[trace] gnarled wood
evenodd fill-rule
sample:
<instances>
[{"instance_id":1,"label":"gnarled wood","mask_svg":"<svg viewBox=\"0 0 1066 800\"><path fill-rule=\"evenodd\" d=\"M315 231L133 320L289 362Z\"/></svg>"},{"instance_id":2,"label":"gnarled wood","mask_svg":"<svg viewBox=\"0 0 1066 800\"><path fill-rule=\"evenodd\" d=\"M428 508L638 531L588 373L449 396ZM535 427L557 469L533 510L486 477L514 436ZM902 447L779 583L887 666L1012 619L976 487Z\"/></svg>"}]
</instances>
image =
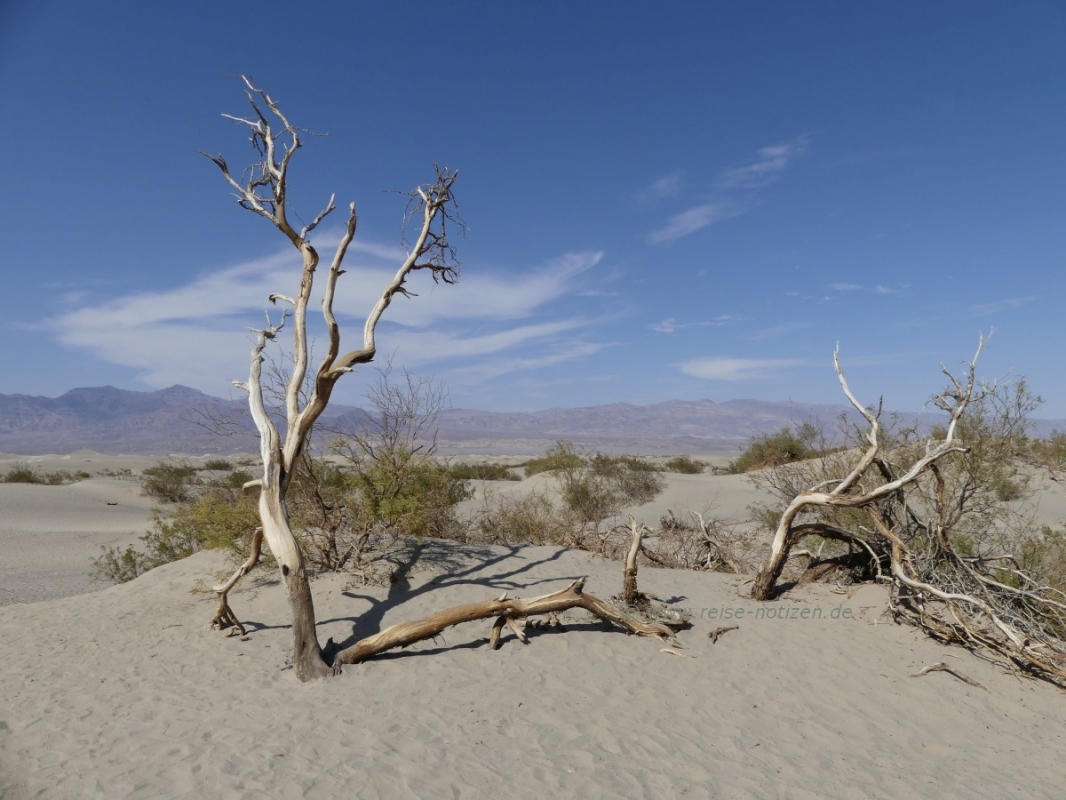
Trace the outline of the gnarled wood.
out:
<instances>
[{"instance_id":1,"label":"gnarled wood","mask_svg":"<svg viewBox=\"0 0 1066 800\"><path fill-rule=\"evenodd\" d=\"M777 582L793 547L803 536L797 534L795 522L798 516L812 506L830 506L850 508L866 507L905 489L916 481L940 459L952 453L962 453L968 450L955 438L958 424L973 396L977 360L986 343L981 336L977 351L970 363L967 381L963 384L950 375L955 391L946 392L936 398L938 405L951 413L943 441L931 443L924 456L916 460L906 472L897 478L883 481L871 489L860 489L860 480L881 456L882 446L880 438L880 404L876 413L867 409L855 398L847 384L839 358L839 345L834 352L834 366L841 386L850 403L868 423L867 438L868 446L849 473L838 481L829 482L800 493L789 504L779 520L771 546L770 555L753 583L752 596L758 600L769 600L775 595Z\"/></svg>"},{"instance_id":2,"label":"gnarled wood","mask_svg":"<svg viewBox=\"0 0 1066 800\"><path fill-rule=\"evenodd\" d=\"M455 282L458 274L452 247L446 235L446 222L452 219L454 172L436 167L436 180L412 191L409 212L420 218L419 228L400 267L383 291L366 321L361 346L341 356L341 337L333 306L343 261L355 234L357 221L355 203L350 204L347 222L327 273L322 312L328 335L328 350L315 375L309 399L301 408L300 395L308 369L307 311L320 258L308 235L336 208L334 196L309 224L297 231L292 225L288 197L288 171L293 155L301 147L300 130L293 126L270 96L242 75L253 114L248 118L223 115L246 128L261 160L250 168L246 183L235 179L224 157L208 155L236 194L240 206L270 221L300 253L303 266L298 292L294 297L273 293L268 300L289 306L275 325L268 316L266 328L259 330L252 352L249 381L234 383L249 392L249 407L259 435L263 472L258 482L262 535L276 560L289 598L293 619L293 667L301 681L330 673L316 636L314 607L303 555L290 527L285 498L288 485L314 425L327 405L336 381L359 364L371 362L376 354L375 330L380 318L396 294L409 295L404 285L413 271L428 270L436 281ZM278 335L288 317L292 317L293 367L285 388L285 429L283 437L268 414L263 395L261 367L265 346ZM221 627L239 624L228 603L228 592L247 570L242 567L220 592L220 605L214 621Z\"/></svg>"},{"instance_id":3,"label":"gnarled wood","mask_svg":"<svg viewBox=\"0 0 1066 800\"><path fill-rule=\"evenodd\" d=\"M421 620L396 624L377 634L366 638L338 653L334 659L334 665L357 664L383 652L435 637L450 627L464 623L496 617L490 638L490 649L496 649L504 624L510 624L520 639L525 638L514 625L515 621L535 616L556 614L575 608L584 609L600 619L618 626L633 634L656 637L665 640L672 640L676 632L687 623L680 622L648 622L626 613L584 592L585 579L581 578L558 592L524 600L507 599L505 595L497 599L466 604L447 609Z\"/></svg>"},{"instance_id":4,"label":"gnarled wood","mask_svg":"<svg viewBox=\"0 0 1066 800\"><path fill-rule=\"evenodd\" d=\"M643 535L646 531L645 526L631 517L630 519L631 535L630 546L624 562L624 571L622 599L627 607L646 610L647 602L647 597L640 592L637 583L638 566L637 561L641 547Z\"/></svg>"}]
</instances>

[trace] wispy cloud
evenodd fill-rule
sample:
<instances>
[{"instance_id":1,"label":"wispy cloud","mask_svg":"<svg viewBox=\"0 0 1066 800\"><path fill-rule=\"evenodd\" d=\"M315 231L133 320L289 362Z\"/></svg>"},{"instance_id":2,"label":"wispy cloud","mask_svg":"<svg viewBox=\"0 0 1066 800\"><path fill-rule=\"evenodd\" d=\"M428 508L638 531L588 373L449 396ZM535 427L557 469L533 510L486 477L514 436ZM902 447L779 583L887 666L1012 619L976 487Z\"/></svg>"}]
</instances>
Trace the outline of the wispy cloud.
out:
<instances>
[{"instance_id":1,"label":"wispy cloud","mask_svg":"<svg viewBox=\"0 0 1066 800\"><path fill-rule=\"evenodd\" d=\"M650 188L650 194L656 198L666 198L676 195L680 190L683 180L683 174L681 170L674 170L654 181Z\"/></svg>"},{"instance_id":2,"label":"wispy cloud","mask_svg":"<svg viewBox=\"0 0 1066 800\"><path fill-rule=\"evenodd\" d=\"M179 382L219 394L230 379L246 376L252 339L247 327L264 324L263 310L269 293L291 291L300 266L287 251L215 271L172 289L131 293L88 306L82 296L70 296L73 307L41 324L64 345L90 353L105 361L135 369L143 381L158 388ZM544 320L546 307L563 297L576 295L582 286L582 275L602 261L603 252L570 253L516 275L468 271L457 286L436 286L427 274L413 275L409 289L422 296L412 300L397 297L382 322L378 342L390 351L397 350L406 364L435 363L446 367L501 353L517 360L526 348L535 348L538 353L562 350L578 330L587 330L595 323L591 319L574 316ZM335 308L342 327L342 347L355 347L361 342L363 319L396 269L396 249L365 244L354 252L349 274L340 281ZM316 314L309 334L320 337L324 332Z\"/></svg>"},{"instance_id":3,"label":"wispy cloud","mask_svg":"<svg viewBox=\"0 0 1066 800\"><path fill-rule=\"evenodd\" d=\"M680 191L684 183L685 176L683 170L675 169L653 180L651 184L640 188L633 193L633 198L642 203L652 203L676 196Z\"/></svg>"},{"instance_id":4,"label":"wispy cloud","mask_svg":"<svg viewBox=\"0 0 1066 800\"><path fill-rule=\"evenodd\" d=\"M650 233L647 238L649 243L656 244L666 243L681 238L721 220L735 215L740 212L734 205L726 201L721 201L698 205L677 214L668 221L666 225Z\"/></svg>"},{"instance_id":5,"label":"wispy cloud","mask_svg":"<svg viewBox=\"0 0 1066 800\"><path fill-rule=\"evenodd\" d=\"M738 320L740 318L729 315L721 315L711 320L693 322L679 323L675 318L667 318L657 323L650 324L648 327L653 331L658 333L671 334L681 329L703 327L721 326Z\"/></svg>"},{"instance_id":6,"label":"wispy cloud","mask_svg":"<svg viewBox=\"0 0 1066 800\"><path fill-rule=\"evenodd\" d=\"M698 358L682 362L676 365L682 372L693 377L711 380L731 382L775 377L781 370L802 365L805 361L792 359L747 359L725 358Z\"/></svg>"},{"instance_id":7,"label":"wispy cloud","mask_svg":"<svg viewBox=\"0 0 1066 800\"><path fill-rule=\"evenodd\" d=\"M727 171L718 183L721 188L759 188L775 181L792 160L806 151L809 143L809 136L801 136L791 141L761 148L757 152L758 159L745 166Z\"/></svg>"},{"instance_id":8,"label":"wispy cloud","mask_svg":"<svg viewBox=\"0 0 1066 800\"><path fill-rule=\"evenodd\" d=\"M755 341L762 341L783 336L811 327L811 322L800 322L796 323L787 323L762 329L756 332L751 338Z\"/></svg>"},{"instance_id":9,"label":"wispy cloud","mask_svg":"<svg viewBox=\"0 0 1066 800\"><path fill-rule=\"evenodd\" d=\"M877 284L871 287L849 282L837 282L829 284L827 288L831 291L838 292L869 292L881 295L889 295L898 294L910 286L906 283L900 288L889 287L882 284Z\"/></svg>"},{"instance_id":10,"label":"wispy cloud","mask_svg":"<svg viewBox=\"0 0 1066 800\"><path fill-rule=\"evenodd\" d=\"M515 356L480 360L476 363L451 369L450 375L466 383L480 384L504 375L544 368L592 356L609 347L611 343L583 342L558 343L547 351L533 356Z\"/></svg>"},{"instance_id":11,"label":"wispy cloud","mask_svg":"<svg viewBox=\"0 0 1066 800\"><path fill-rule=\"evenodd\" d=\"M755 189L772 183L789 164L806 150L810 137L801 136L790 141L761 148L757 152L757 160L745 166L726 171L715 185L716 190L711 198L674 215L665 224L648 234L647 241L651 244L663 244L682 238L722 220L740 215L754 207L753 201L741 202L737 196L740 190ZM659 179L643 195L650 197L664 198L676 194L680 187L680 172L673 172Z\"/></svg>"},{"instance_id":12,"label":"wispy cloud","mask_svg":"<svg viewBox=\"0 0 1066 800\"><path fill-rule=\"evenodd\" d=\"M1038 296L1032 295L1023 297L1009 298L994 302L971 305L970 310L974 314L986 315L1019 308L1029 304L1037 300Z\"/></svg>"}]
</instances>

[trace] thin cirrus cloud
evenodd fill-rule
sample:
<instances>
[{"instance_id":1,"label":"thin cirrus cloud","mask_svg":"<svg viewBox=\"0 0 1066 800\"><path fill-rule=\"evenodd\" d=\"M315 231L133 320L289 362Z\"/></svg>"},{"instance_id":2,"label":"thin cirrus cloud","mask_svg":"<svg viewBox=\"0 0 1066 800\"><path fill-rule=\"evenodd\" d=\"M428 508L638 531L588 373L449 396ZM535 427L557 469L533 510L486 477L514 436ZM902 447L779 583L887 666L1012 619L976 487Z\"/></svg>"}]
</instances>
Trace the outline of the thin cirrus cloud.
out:
<instances>
[{"instance_id":1,"label":"thin cirrus cloud","mask_svg":"<svg viewBox=\"0 0 1066 800\"><path fill-rule=\"evenodd\" d=\"M683 323L679 322L673 318L667 318L657 323L650 324L648 327L653 331L657 333L670 334L682 329L704 327L722 326L738 320L740 318L729 315L721 315L711 320Z\"/></svg>"},{"instance_id":2,"label":"thin cirrus cloud","mask_svg":"<svg viewBox=\"0 0 1066 800\"><path fill-rule=\"evenodd\" d=\"M805 361L793 359L750 359L728 358L698 358L682 362L676 365L683 373L693 377L712 380L732 382L775 377L784 369L803 365Z\"/></svg>"},{"instance_id":3,"label":"thin cirrus cloud","mask_svg":"<svg viewBox=\"0 0 1066 800\"><path fill-rule=\"evenodd\" d=\"M77 304L40 325L65 346L88 353L106 362L132 368L149 386L164 387L180 382L218 395L232 379L246 377L251 346L250 326L262 326L270 292L291 292L299 275L299 261L286 251L212 272L177 287L132 293L89 305L79 296ZM580 289L582 275L601 262L603 252L568 253L519 275L506 276L471 270L457 286L437 286L427 274L416 273L409 281L411 291L424 296L412 299L397 298L383 321L379 344L390 351L401 351L406 363L444 362L510 353L534 346L541 352L563 344L576 331L594 324L583 316L532 323L522 321L542 313L545 306ZM362 321L395 271L397 253L393 248L365 245L352 253L350 271L339 283L335 307L342 331L342 348L361 345ZM310 335L322 335L317 315L312 316ZM282 309L271 309L271 318L277 322Z\"/></svg>"},{"instance_id":4,"label":"thin cirrus cloud","mask_svg":"<svg viewBox=\"0 0 1066 800\"><path fill-rule=\"evenodd\" d=\"M785 170L794 159L805 152L809 143L809 137L801 136L791 141L762 148L757 151L758 159L752 163L745 166L727 171L718 183L721 188L733 189L744 188L760 188L778 179L781 172Z\"/></svg>"},{"instance_id":5,"label":"thin cirrus cloud","mask_svg":"<svg viewBox=\"0 0 1066 800\"><path fill-rule=\"evenodd\" d=\"M732 203L724 201L698 205L674 216L662 227L650 233L647 238L650 244L659 244L670 242L686 236L721 220L735 215L740 212Z\"/></svg>"},{"instance_id":6,"label":"thin cirrus cloud","mask_svg":"<svg viewBox=\"0 0 1066 800\"><path fill-rule=\"evenodd\" d=\"M970 307L971 312L981 315L987 315L1020 308L1033 302L1039 298L1034 295L1021 297L1009 298L994 302L977 304Z\"/></svg>"},{"instance_id":7,"label":"thin cirrus cloud","mask_svg":"<svg viewBox=\"0 0 1066 800\"><path fill-rule=\"evenodd\" d=\"M650 191L651 196L658 198L664 198L671 197L677 194L681 187L683 179L683 173L679 170L674 170L669 173L661 177L652 183Z\"/></svg>"},{"instance_id":8,"label":"thin cirrus cloud","mask_svg":"<svg viewBox=\"0 0 1066 800\"><path fill-rule=\"evenodd\" d=\"M793 160L805 152L809 143L809 137L801 136L791 141L761 148L757 152L756 160L744 166L726 171L715 185L720 193L761 188L777 180ZM689 235L724 219L742 214L753 206L749 203L741 203L731 198L720 198L691 207L673 216L661 227L648 234L647 241L651 244L665 244ZM679 188L666 176L653 184L651 195L663 197L667 194L654 194L661 183L663 189Z\"/></svg>"}]
</instances>

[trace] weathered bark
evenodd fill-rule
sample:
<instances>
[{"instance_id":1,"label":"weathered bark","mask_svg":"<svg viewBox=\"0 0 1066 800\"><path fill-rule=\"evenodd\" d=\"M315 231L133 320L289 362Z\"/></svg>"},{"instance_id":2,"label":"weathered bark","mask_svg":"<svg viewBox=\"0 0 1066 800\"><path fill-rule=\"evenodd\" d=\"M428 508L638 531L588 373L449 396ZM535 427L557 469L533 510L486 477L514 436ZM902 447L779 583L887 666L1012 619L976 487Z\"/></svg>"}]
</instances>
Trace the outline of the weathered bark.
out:
<instances>
[{"instance_id":1,"label":"weathered bark","mask_svg":"<svg viewBox=\"0 0 1066 800\"><path fill-rule=\"evenodd\" d=\"M645 531L645 526L631 518L631 536L630 547L624 563L624 573L622 598L627 607L643 609L647 604L647 598L639 591L637 583L638 566L637 561Z\"/></svg>"},{"instance_id":2,"label":"weathered bark","mask_svg":"<svg viewBox=\"0 0 1066 800\"><path fill-rule=\"evenodd\" d=\"M248 128L261 161L252 167L247 184L235 180L222 156L207 156L219 167L242 207L268 219L301 254L303 268L297 296L271 295L270 302L287 306L276 325L268 318L253 347L248 382L234 382L249 393L249 407L259 434L263 476L247 486L259 491L258 511L263 528L253 544L254 553L226 583L216 588L221 602L214 620L218 627L241 626L228 603L228 592L258 560L258 543L264 539L277 562L288 596L293 622L293 668L301 681L335 673L342 664L359 662L384 651L435 636L449 626L495 616L491 642L496 645L505 624L522 637L517 620L580 607L635 634L672 638L673 630L669 625L638 620L582 592L583 580L559 592L530 600L499 600L463 605L422 620L395 626L340 652L327 665L317 638L314 605L303 555L290 526L285 500L289 482L315 424L327 405L337 380L358 365L371 362L376 354L376 326L396 295L409 296L405 283L414 271L427 270L436 282L454 283L458 273L445 225L452 219L454 172L436 167L436 182L415 188L410 197L408 216L421 219L408 253L366 318L361 345L342 354L340 332L333 305L344 258L356 231L355 204L350 204L347 224L326 275L322 312L328 336L327 352L310 383L310 394L301 408L301 395L308 373L307 310L320 257L307 236L335 209L334 196L310 224L297 231L291 224L287 196L288 166L301 143L299 134L268 95L244 78L254 116L249 119L224 115ZM285 388L285 425L283 437L266 411L262 382L263 350L277 336L290 316L293 324L293 366ZM280 122L280 130L271 129L272 120ZM635 592L635 561L632 579Z\"/></svg>"},{"instance_id":3,"label":"weathered bark","mask_svg":"<svg viewBox=\"0 0 1066 800\"><path fill-rule=\"evenodd\" d=\"M228 580L224 583L213 587L213 591L218 595L219 603L215 616L212 621L212 627L218 630L225 630L234 626L241 636L245 635L246 631L243 625L234 614L228 603L228 594L247 573L259 563L263 539L263 526L258 526L254 532L251 542L249 555Z\"/></svg>"},{"instance_id":4,"label":"weathered bark","mask_svg":"<svg viewBox=\"0 0 1066 800\"><path fill-rule=\"evenodd\" d=\"M796 496L788 505L780 519L772 541L770 555L753 583L752 596L758 600L770 600L775 595L777 582L793 547L799 539L794 531L796 518L811 506L829 506L855 508L868 507L907 488L940 459L951 453L964 453L968 449L959 444L955 436L958 424L974 392L976 363L985 343L983 336L970 364L967 383L963 384L951 377L955 390L939 396L944 406L949 398L954 401L944 439L934 445L901 476L893 480L887 480L868 490L860 488L860 481L881 456L882 446L880 438L880 409L873 413L858 402L848 387L839 359L839 347L834 353L834 366L841 386L850 403L865 419L869 426L866 435L868 446L848 475L837 481L828 481Z\"/></svg>"},{"instance_id":5,"label":"weathered bark","mask_svg":"<svg viewBox=\"0 0 1066 800\"><path fill-rule=\"evenodd\" d=\"M234 178L224 157L208 155L237 194L239 205L271 222L301 254L303 269L296 297L272 294L269 301L289 305L276 325L268 319L266 328L260 330L252 352L249 382L234 382L249 392L249 406L260 437L263 477L252 483L260 489L259 512L265 540L277 562L288 596L293 617L293 669L302 681L329 673L316 636L314 607L303 556L289 524L285 501L289 481L316 421L327 406L336 381L359 364L369 363L376 355L375 327L396 294L409 295L404 285L413 271L428 270L436 282L454 283L458 273L445 229L454 200L451 190L458 174L436 167L436 182L414 189L408 211L421 217L418 232L403 262L381 294L364 325L361 346L341 356L339 327L332 307L343 261L355 234L357 220L354 203L350 204L347 223L327 273L322 312L328 335L328 350L314 377L310 395L301 409L300 397L308 371L307 309L320 256L307 237L335 208L334 196L310 224L297 231L291 224L287 197L288 167L301 142L299 130L290 124L274 100L244 77L253 118L224 116L247 127L261 160L252 167L246 184ZM285 390L285 437L281 436L267 413L263 395L261 367L266 342L274 339L290 315L293 321L293 366ZM220 595L220 608L215 621L230 625L237 621L225 597L246 570L240 571ZM272 129L272 120L280 124L280 129Z\"/></svg>"},{"instance_id":6,"label":"weathered bark","mask_svg":"<svg viewBox=\"0 0 1066 800\"><path fill-rule=\"evenodd\" d=\"M583 591L585 579L581 578L560 591L526 600L501 598L466 604L444 610L425 619L398 624L367 638L340 652L334 658L334 665L359 663L388 650L409 645L438 635L446 629L462 623L495 617L490 646L497 643L504 624L511 624L519 638L524 638L513 622L535 616L556 614L575 608L581 608L603 620L621 627L630 633L670 640L686 622L647 622L624 612Z\"/></svg>"}]
</instances>

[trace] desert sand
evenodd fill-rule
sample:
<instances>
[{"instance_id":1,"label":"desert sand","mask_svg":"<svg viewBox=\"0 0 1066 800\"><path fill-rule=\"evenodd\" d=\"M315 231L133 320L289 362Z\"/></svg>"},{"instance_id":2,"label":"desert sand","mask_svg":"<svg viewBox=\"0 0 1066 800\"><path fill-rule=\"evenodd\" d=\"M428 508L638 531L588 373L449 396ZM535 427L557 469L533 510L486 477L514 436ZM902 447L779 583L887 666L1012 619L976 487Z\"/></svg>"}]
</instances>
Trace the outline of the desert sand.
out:
<instances>
[{"instance_id":1,"label":"desert sand","mask_svg":"<svg viewBox=\"0 0 1066 800\"><path fill-rule=\"evenodd\" d=\"M885 616L886 592L882 587L805 586L768 605L750 601L743 577L642 568L640 588L692 613L693 626L677 636L685 656L662 652L665 644L607 629L581 612L564 617L565 630L530 630L528 645L507 634L499 652L486 650L489 622L461 625L437 639L351 667L335 679L300 685L288 665L290 636L288 603L274 575L262 571L231 596L235 611L250 627L245 641L208 630L214 601L189 589L226 566L219 553L203 552L116 587L87 583L88 561L100 545L132 541L146 529L150 504L130 481L98 477L67 487L0 485L0 798L51 798L586 797L854 798L1058 796L1065 776L1059 755L1066 743L1066 695L1051 686L1017 678L960 649L942 646ZM363 587L347 576L322 576L313 584L322 640L347 641L454 604L500 596L535 596L588 575L587 591L606 599L621 589L621 565L580 552L544 547L475 547L430 541L412 550L408 574L389 587ZM640 512L651 523L666 509L701 510L716 500L719 512L745 508L755 492L743 479L672 475L666 493ZM937 661L946 663L985 687L972 686L943 671L910 677ZM122 461L82 455L99 469L120 470ZM520 492L538 484L532 479L500 489ZM712 642L710 631L738 625ZM1049 492L1050 515L1062 499Z\"/></svg>"}]
</instances>

